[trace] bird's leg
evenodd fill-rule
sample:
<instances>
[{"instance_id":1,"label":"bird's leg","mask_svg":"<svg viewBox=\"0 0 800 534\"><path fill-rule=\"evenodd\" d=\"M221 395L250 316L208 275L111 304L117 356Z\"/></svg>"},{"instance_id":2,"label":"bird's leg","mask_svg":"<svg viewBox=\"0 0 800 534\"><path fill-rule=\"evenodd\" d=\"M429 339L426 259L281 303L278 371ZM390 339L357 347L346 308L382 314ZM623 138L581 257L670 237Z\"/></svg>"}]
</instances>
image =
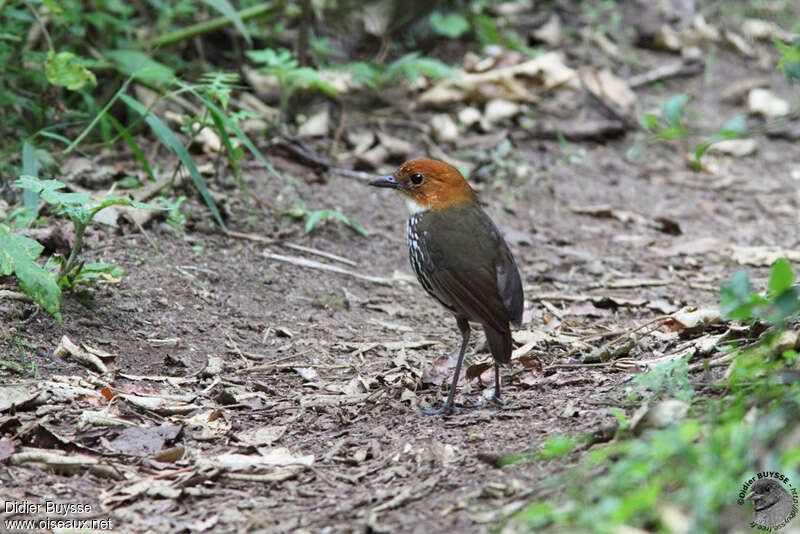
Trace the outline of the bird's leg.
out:
<instances>
[{"instance_id":1,"label":"bird's leg","mask_svg":"<svg viewBox=\"0 0 800 534\"><path fill-rule=\"evenodd\" d=\"M423 412L429 415L436 415L446 412L457 413L458 409L453 404L453 400L459 376L462 363L464 358L470 335L470 328L467 320L458 318L457 323L458 327L462 335L462 342L459 353L454 375L449 394L443 406L438 409L423 409Z\"/></svg>"},{"instance_id":2,"label":"bird's leg","mask_svg":"<svg viewBox=\"0 0 800 534\"><path fill-rule=\"evenodd\" d=\"M500 393L501 389L501 385L500 368L499 364L495 362L494 364L495 372L495 387L494 394L491 400L495 403L499 405L504 405L505 403L501 397Z\"/></svg>"}]
</instances>

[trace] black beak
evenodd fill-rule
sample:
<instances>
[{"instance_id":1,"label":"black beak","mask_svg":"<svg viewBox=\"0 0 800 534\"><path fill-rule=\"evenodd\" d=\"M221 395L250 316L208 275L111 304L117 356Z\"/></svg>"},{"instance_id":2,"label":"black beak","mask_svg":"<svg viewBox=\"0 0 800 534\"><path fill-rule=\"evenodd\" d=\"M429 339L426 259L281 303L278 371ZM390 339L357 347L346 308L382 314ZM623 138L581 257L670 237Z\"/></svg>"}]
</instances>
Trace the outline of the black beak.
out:
<instances>
[{"instance_id":1,"label":"black beak","mask_svg":"<svg viewBox=\"0 0 800 534\"><path fill-rule=\"evenodd\" d=\"M399 189L403 189L403 185L399 182L391 175L386 175L378 178L369 182L369 185L379 187Z\"/></svg>"}]
</instances>

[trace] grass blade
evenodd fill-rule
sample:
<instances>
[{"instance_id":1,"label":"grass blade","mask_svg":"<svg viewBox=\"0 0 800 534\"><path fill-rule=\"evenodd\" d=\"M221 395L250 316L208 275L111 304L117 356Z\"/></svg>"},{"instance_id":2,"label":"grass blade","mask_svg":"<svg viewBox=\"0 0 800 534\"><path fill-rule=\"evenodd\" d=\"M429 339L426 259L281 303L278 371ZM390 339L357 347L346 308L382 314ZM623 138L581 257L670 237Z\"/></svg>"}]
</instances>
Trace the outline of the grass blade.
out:
<instances>
[{"instance_id":1,"label":"grass blade","mask_svg":"<svg viewBox=\"0 0 800 534\"><path fill-rule=\"evenodd\" d=\"M130 134L129 129L125 127L115 118L111 115L108 115L107 117L118 133L129 146L137 159L147 173L151 181L155 182L156 179L148 162L143 152L132 136Z\"/></svg>"},{"instance_id":2,"label":"grass blade","mask_svg":"<svg viewBox=\"0 0 800 534\"><path fill-rule=\"evenodd\" d=\"M241 129L231 120L208 98L194 90L193 88L187 87L187 89L200 99L213 115L216 114L222 121L226 127L231 129L253 155L263 163L272 174L281 179L281 177L264 155L260 152Z\"/></svg>"},{"instance_id":3,"label":"grass blade","mask_svg":"<svg viewBox=\"0 0 800 534\"><path fill-rule=\"evenodd\" d=\"M121 94L120 97L131 109L144 116L147 123L162 143L170 150L176 154L189 173L195 185L221 228L226 229L218 209L205 183L191 157L186 149L172 130L160 119L139 102L126 94Z\"/></svg>"},{"instance_id":4,"label":"grass blade","mask_svg":"<svg viewBox=\"0 0 800 534\"><path fill-rule=\"evenodd\" d=\"M23 142L22 159L22 170L23 174L38 177L38 166L32 145L27 141ZM23 189L23 203L26 213L26 220L33 221L38 216L38 204L39 196L37 192L29 189Z\"/></svg>"}]
</instances>

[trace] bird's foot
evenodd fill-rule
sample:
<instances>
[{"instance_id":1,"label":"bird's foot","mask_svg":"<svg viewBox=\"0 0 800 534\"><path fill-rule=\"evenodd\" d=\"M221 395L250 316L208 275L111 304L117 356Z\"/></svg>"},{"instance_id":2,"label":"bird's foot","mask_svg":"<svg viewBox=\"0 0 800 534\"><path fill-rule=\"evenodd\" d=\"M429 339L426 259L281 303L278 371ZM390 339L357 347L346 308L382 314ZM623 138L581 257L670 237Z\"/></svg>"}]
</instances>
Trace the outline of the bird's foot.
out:
<instances>
[{"instance_id":1,"label":"bird's foot","mask_svg":"<svg viewBox=\"0 0 800 534\"><path fill-rule=\"evenodd\" d=\"M499 396L497 395L493 395L490 400L495 404L499 406L503 406L506 404L504 400Z\"/></svg>"},{"instance_id":2,"label":"bird's foot","mask_svg":"<svg viewBox=\"0 0 800 534\"><path fill-rule=\"evenodd\" d=\"M441 408L437 409L427 408L423 408L422 412L427 415L437 415L445 413L448 414L457 414L461 412L457 407L452 404L444 404Z\"/></svg>"},{"instance_id":3,"label":"bird's foot","mask_svg":"<svg viewBox=\"0 0 800 534\"><path fill-rule=\"evenodd\" d=\"M488 400L495 404L501 406L505 406L505 401L498 396L494 395ZM473 407L484 407L487 403L485 399L480 399L473 404Z\"/></svg>"}]
</instances>

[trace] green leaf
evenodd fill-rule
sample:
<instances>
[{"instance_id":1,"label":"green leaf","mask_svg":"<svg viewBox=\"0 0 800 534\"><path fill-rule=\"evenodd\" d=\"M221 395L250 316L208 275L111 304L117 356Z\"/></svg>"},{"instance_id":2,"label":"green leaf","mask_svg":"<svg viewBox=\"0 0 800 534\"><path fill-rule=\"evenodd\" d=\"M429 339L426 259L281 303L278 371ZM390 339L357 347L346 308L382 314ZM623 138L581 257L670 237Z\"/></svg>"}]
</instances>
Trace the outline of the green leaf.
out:
<instances>
[{"instance_id":1,"label":"green leaf","mask_svg":"<svg viewBox=\"0 0 800 534\"><path fill-rule=\"evenodd\" d=\"M319 90L333 97L338 96L338 91L331 85L322 79L317 71L309 67L299 67L292 70L285 74L286 79L286 83L296 88L311 89Z\"/></svg>"},{"instance_id":2,"label":"green leaf","mask_svg":"<svg viewBox=\"0 0 800 534\"><path fill-rule=\"evenodd\" d=\"M143 152L127 128L122 125L112 114L105 115L130 148L138 161L149 177L151 181L155 182L156 179L147 159Z\"/></svg>"},{"instance_id":3,"label":"green leaf","mask_svg":"<svg viewBox=\"0 0 800 534\"><path fill-rule=\"evenodd\" d=\"M36 160L33 147L28 141L23 142L22 161L22 170L23 174L38 177L38 164ZM23 203L26 213L25 217L29 221L33 221L38 216L38 203L39 197L38 192L30 189L23 189Z\"/></svg>"},{"instance_id":4,"label":"green leaf","mask_svg":"<svg viewBox=\"0 0 800 534\"><path fill-rule=\"evenodd\" d=\"M774 44L782 55L782 56L778 63L777 67L785 72L787 76L797 79L800 79L800 39L795 38L791 45L784 43L777 39L774 39Z\"/></svg>"},{"instance_id":5,"label":"green leaf","mask_svg":"<svg viewBox=\"0 0 800 534\"><path fill-rule=\"evenodd\" d=\"M685 93L681 93L670 98L663 106L663 115L668 124L674 128L679 128L682 124L681 118L686 105L687 105L691 98L691 96Z\"/></svg>"},{"instance_id":6,"label":"green leaf","mask_svg":"<svg viewBox=\"0 0 800 534\"><path fill-rule=\"evenodd\" d=\"M8 226L0 224L0 273L6 275L15 274L19 282L20 289L61 322L60 305L61 292L52 275L36 263L34 259L38 257L43 248L38 242L20 235L10 234Z\"/></svg>"},{"instance_id":7,"label":"green leaf","mask_svg":"<svg viewBox=\"0 0 800 534\"><path fill-rule=\"evenodd\" d=\"M290 50L283 48L277 50L273 49L249 50L244 53L254 62L263 64L267 73L274 74L278 71L284 71L298 67L298 61L293 59Z\"/></svg>"},{"instance_id":8,"label":"green leaf","mask_svg":"<svg viewBox=\"0 0 800 534\"><path fill-rule=\"evenodd\" d=\"M215 123L217 119L223 122L226 127L233 131L245 146L256 158L260 160L271 173L278 178L282 177L262 153L256 147L242 130L231 120L226 116L224 112L217 107L210 99L189 87L190 92L202 101L212 115L212 117L216 117Z\"/></svg>"},{"instance_id":9,"label":"green leaf","mask_svg":"<svg viewBox=\"0 0 800 534\"><path fill-rule=\"evenodd\" d=\"M789 262L786 259L782 258L775 261L773 265L768 285L768 289L770 294L775 296L779 295L790 288L793 282L793 273Z\"/></svg>"},{"instance_id":10,"label":"green leaf","mask_svg":"<svg viewBox=\"0 0 800 534\"><path fill-rule=\"evenodd\" d=\"M720 313L726 320L741 319L747 320L752 318L752 308L753 300L751 294L749 279L746 270L742 269L734 274L730 282L722 287L720 293Z\"/></svg>"},{"instance_id":11,"label":"green leaf","mask_svg":"<svg viewBox=\"0 0 800 534\"><path fill-rule=\"evenodd\" d=\"M793 288L789 288L778 295L775 299L773 303L774 308L773 313L767 315L767 320L774 325L780 325L784 323L786 319L796 314L800 309L800 302L798 302L798 292Z\"/></svg>"},{"instance_id":12,"label":"green leaf","mask_svg":"<svg viewBox=\"0 0 800 534\"><path fill-rule=\"evenodd\" d=\"M317 210L309 214L306 220L305 229L305 233L310 233L319 222L325 219L327 219L330 214L330 210Z\"/></svg>"},{"instance_id":13,"label":"green leaf","mask_svg":"<svg viewBox=\"0 0 800 534\"><path fill-rule=\"evenodd\" d=\"M423 74L431 78L445 78L455 76L455 70L451 67L440 61L435 59L422 57L419 52L412 52L401 57L393 62L381 77L383 83L389 84L399 76L406 78L410 83L415 83L419 77Z\"/></svg>"},{"instance_id":14,"label":"green leaf","mask_svg":"<svg viewBox=\"0 0 800 534\"><path fill-rule=\"evenodd\" d=\"M335 210L333 210L328 213L328 218L333 218L338 220L351 229L363 237L369 238L369 235L363 227L358 223L349 219L349 218L342 213Z\"/></svg>"},{"instance_id":15,"label":"green leaf","mask_svg":"<svg viewBox=\"0 0 800 534\"><path fill-rule=\"evenodd\" d=\"M214 110L208 109L218 133L226 149L230 163L236 179L244 190L246 190L246 185L242 178L242 174L241 167L238 160L237 153L228 134L225 121L226 117L225 117L215 109Z\"/></svg>"},{"instance_id":16,"label":"green leaf","mask_svg":"<svg viewBox=\"0 0 800 534\"><path fill-rule=\"evenodd\" d=\"M88 83L96 86L97 82L93 73L80 63L80 59L74 54L67 51L55 53L52 49L48 53L45 68L45 74L49 82L56 86L65 87L70 90L75 91L81 89Z\"/></svg>"},{"instance_id":17,"label":"green leaf","mask_svg":"<svg viewBox=\"0 0 800 534\"><path fill-rule=\"evenodd\" d=\"M141 51L129 49L119 49L117 50L108 50L104 54L115 63L118 71L127 76L131 76L145 82L156 83L171 83L175 78L175 73L171 68L164 64L152 59Z\"/></svg>"},{"instance_id":18,"label":"green leaf","mask_svg":"<svg viewBox=\"0 0 800 534\"><path fill-rule=\"evenodd\" d=\"M567 436L551 436L546 441L539 454L540 459L544 460L548 460L560 457L571 452L575 445L572 439Z\"/></svg>"},{"instance_id":19,"label":"green leaf","mask_svg":"<svg viewBox=\"0 0 800 534\"><path fill-rule=\"evenodd\" d=\"M695 162L699 162L702 157L707 151L713 143L711 140L700 143L696 146L694 154Z\"/></svg>"},{"instance_id":20,"label":"green leaf","mask_svg":"<svg viewBox=\"0 0 800 534\"><path fill-rule=\"evenodd\" d=\"M231 21L236 29L248 43L248 45L252 45L251 39L249 34L238 11L232 6L228 0L203 0L203 2L221 13Z\"/></svg>"},{"instance_id":21,"label":"green leaf","mask_svg":"<svg viewBox=\"0 0 800 534\"><path fill-rule=\"evenodd\" d=\"M719 132L725 135L731 135L738 136L746 133L747 129L746 118L744 114L737 114L730 119L720 128Z\"/></svg>"},{"instance_id":22,"label":"green leaf","mask_svg":"<svg viewBox=\"0 0 800 534\"><path fill-rule=\"evenodd\" d=\"M107 264L103 262L94 262L92 263L84 264L72 281L72 285L89 282L98 279L104 279L109 282L109 278L118 279L124 276L129 276L128 272L121 268L112 264Z\"/></svg>"},{"instance_id":23,"label":"green leaf","mask_svg":"<svg viewBox=\"0 0 800 534\"><path fill-rule=\"evenodd\" d=\"M123 93L120 98L131 108L145 117L145 120L156 135L167 148L176 154L189 173L195 185L221 228L226 228L216 205L205 183L188 152L178 138L167 125L136 100Z\"/></svg>"},{"instance_id":24,"label":"green leaf","mask_svg":"<svg viewBox=\"0 0 800 534\"><path fill-rule=\"evenodd\" d=\"M90 202L89 193L71 193L58 191L65 188L65 184L57 180L42 180L30 175L23 174L11 186L31 190L39 194L45 202L64 208L68 206L82 206Z\"/></svg>"},{"instance_id":25,"label":"green leaf","mask_svg":"<svg viewBox=\"0 0 800 534\"><path fill-rule=\"evenodd\" d=\"M469 21L462 15L458 13L452 13L444 14L438 11L435 11L429 15L429 21L436 33L449 38L456 39L460 37L470 29Z\"/></svg>"},{"instance_id":26,"label":"green leaf","mask_svg":"<svg viewBox=\"0 0 800 534\"><path fill-rule=\"evenodd\" d=\"M352 77L354 82L364 84L364 85L373 89L377 88L377 80L379 79L381 72L379 68L366 62L353 62L346 65L345 72L349 72Z\"/></svg>"},{"instance_id":27,"label":"green leaf","mask_svg":"<svg viewBox=\"0 0 800 534\"><path fill-rule=\"evenodd\" d=\"M658 129L658 117L653 114L645 114L640 117L640 125L645 129L653 132Z\"/></svg>"}]
</instances>

